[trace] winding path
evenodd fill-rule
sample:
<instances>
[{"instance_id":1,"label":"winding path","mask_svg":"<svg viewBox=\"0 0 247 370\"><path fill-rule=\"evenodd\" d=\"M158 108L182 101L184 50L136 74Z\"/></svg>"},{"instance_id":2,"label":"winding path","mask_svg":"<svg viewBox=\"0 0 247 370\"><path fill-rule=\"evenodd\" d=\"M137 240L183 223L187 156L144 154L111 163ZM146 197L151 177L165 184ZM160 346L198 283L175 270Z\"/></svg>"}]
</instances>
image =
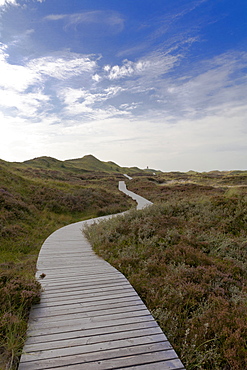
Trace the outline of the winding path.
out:
<instances>
[{"instance_id":1,"label":"winding path","mask_svg":"<svg viewBox=\"0 0 247 370\"><path fill-rule=\"evenodd\" d=\"M83 226L112 216L102 217L72 224L57 230L47 238L42 247L37 262L37 278L42 284L41 302L32 308L29 321L28 335L19 366L19 370L57 369L62 368L78 370L129 369L153 370L184 369L183 365L163 333L137 294L123 275L109 264L94 253L89 243L82 233ZM137 199L139 209L151 203L147 200L131 193L132 197ZM123 184L118 184L120 189L129 192ZM44 279L39 276L45 274Z\"/></svg>"},{"instance_id":2,"label":"winding path","mask_svg":"<svg viewBox=\"0 0 247 370\"><path fill-rule=\"evenodd\" d=\"M137 202L137 210L140 210L148 206L153 204L153 203L146 199L136 194L131 191L128 190L124 181L119 181L119 190L123 192Z\"/></svg>"}]
</instances>

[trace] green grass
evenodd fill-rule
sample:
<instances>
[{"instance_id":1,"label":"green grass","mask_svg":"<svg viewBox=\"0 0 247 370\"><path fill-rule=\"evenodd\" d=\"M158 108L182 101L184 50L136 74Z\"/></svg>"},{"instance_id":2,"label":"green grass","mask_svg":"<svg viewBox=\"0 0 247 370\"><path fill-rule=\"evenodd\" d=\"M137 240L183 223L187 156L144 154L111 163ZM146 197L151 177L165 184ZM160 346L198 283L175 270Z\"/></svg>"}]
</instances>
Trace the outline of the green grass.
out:
<instances>
[{"instance_id":1,"label":"green grass","mask_svg":"<svg viewBox=\"0 0 247 370\"><path fill-rule=\"evenodd\" d=\"M54 158L48 157L40 157L29 160L22 163L16 163L22 168L26 167L26 166L39 169L44 169L52 171L72 172L83 173L94 172L101 175L103 174L130 173L128 174L139 173L145 174L148 171L142 170L136 167L129 168L120 166L113 162L103 162L96 158L92 155L87 155L82 158L60 161ZM150 172L155 170L149 170Z\"/></svg>"},{"instance_id":2,"label":"green grass","mask_svg":"<svg viewBox=\"0 0 247 370\"><path fill-rule=\"evenodd\" d=\"M123 272L142 298L164 331L188 370L196 369L233 370L241 370L247 368L247 290L246 286L247 276L247 197L245 188L232 190L215 189L207 186L175 185L164 190L152 181L145 179L138 179L128 184L140 194L154 201L163 197L163 201L141 211L133 211L127 214L88 228L86 234L93 245L96 252L118 269Z\"/></svg>"}]
</instances>

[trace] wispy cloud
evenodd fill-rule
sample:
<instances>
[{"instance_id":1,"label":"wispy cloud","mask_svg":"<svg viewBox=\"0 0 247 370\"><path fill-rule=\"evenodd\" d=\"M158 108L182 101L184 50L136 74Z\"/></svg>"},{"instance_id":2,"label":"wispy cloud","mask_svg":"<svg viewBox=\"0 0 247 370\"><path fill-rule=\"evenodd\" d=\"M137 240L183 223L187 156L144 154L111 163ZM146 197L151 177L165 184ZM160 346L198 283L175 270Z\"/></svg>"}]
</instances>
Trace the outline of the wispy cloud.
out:
<instances>
[{"instance_id":1,"label":"wispy cloud","mask_svg":"<svg viewBox=\"0 0 247 370\"><path fill-rule=\"evenodd\" d=\"M51 21L56 21L66 19L70 16L69 15L63 14L52 14L50 15L49 15L45 17L44 16L44 20Z\"/></svg>"},{"instance_id":2,"label":"wispy cloud","mask_svg":"<svg viewBox=\"0 0 247 370\"><path fill-rule=\"evenodd\" d=\"M82 25L88 26L89 25L104 25L113 32L121 32L124 27L124 20L122 16L116 11L94 10L95 11L90 11L78 13L70 14L51 14L45 17L44 20L49 21L54 21L65 20L65 29L72 28L77 28L77 26Z\"/></svg>"},{"instance_id":3,"label":"wispy cloud","mask_svg":"<svg viewBox=\"0 0 247 370\"><path fill-rule=\"evenodd\" d=\"M55 57L51 56L47 57L44 57L32 60L27 64L27 68L32 71L39 75L49 76L57 79L64 80L79 75L83 72L92 72L96 66L96 61L92 57L86 56L79 56L75 54L71 53L69 55L60 57Z\"/></svg>"},{"instance_id":4,"label":"wispy cloud","mask_svg":"<svg viewBox=\"0 0 247 370\"><path fill-rule=\"evenodd\" d=\"M36 117L37 113L42 109L43 113L44 111L49 108L49 96L46 95L39 91L31 93L27 93L23 94L12 90L0 90L0 106L2 106L6 115L15 116L17 112L20 117L24 117L28 119Z\"/></svg>"},{"instance_id":5,"label":"wispy cloud","mask_svg":"<svg viewBox=\"0 0 247 370\"><path fill-rule=\"evenodd\" d=\"M136 62L125 60L122 65L117 65L113 66L107 65L103 66L102 78L108 78L110 83L116 83L123 88L123 92L128 91L129 99L127 103L131 103L131 96L134 103L137 96L142 105L142 109L134 110L133 114L156 116L160 119L165 115L170 117L171 122L184 117L194 119L227 110L231 107L237 106L246 105L245 92L247 88L247 80L245 72L247 65L247 54L242 52L228 52L208 60L204 60L187 69L180 70L180 65L183 59L183 55L171 49L168 53L156 52L140 59ZM140 107L139 103L136 107Z\"/></svg>"},{"instance_id":6,"label":"wispy cloud","mask_svg":"<svg viewBox=\"0 0 247 370\"><path fill-rule=\"evenodd\" d=\"M244 71L247 66L247 53L236 53L232 52L223 54L210 60L204 61L198 64L196 69L191 71L189 75L177 79L170 82L168 87L162 91L164 100L169 96L176 104L180 111L196 114L204 115L208 111L212 112L226 106L232 106L246 104L245 93L247 86L247 79Z\"/></svg>"},{"instance_id":7,"label":"wispy cloud","mask_svg":"<svg viewBox=\"0 0 247 370\"><path fill-rule=\"evenodd\" d=\"M90 120L101 119L103 120L107 118L116 116L121 115L127 115L128 111L125 109L119 109L110 104L104 105L104 102L120 93L123 89L115 86L103 89L101 93L93 93L87 90L80 89L66 88L62 90L58 93L58 96L62 103L63 103L64 109L62 113L65 116L75 117L78 115L88 117L86 118Z\"/></svg>"},{"instance_id":8,"label":"wispy cloud","mask_svg":"<svg viewBox=\"0 0 247 370\"><path fill-rule=\"evenodd\" d=\"M85 56L71 53L69 54L64 53L63 55L38 58L27 61L22 65L10 63L6 45L0 44L0 69L1 73L0 84L0 106L5 109L5 114L10 115L20 114L21 116L32 117L41 109L45 112L54 108L51 103L50 97L51 92L49 87L52 78L58 81L67 81L77 76L83 76L86 74L92 77L98 62L94 56Z\"/></svg>"},{"instance_id":9,"label":"wispy cloud","mask_svg":"<svg viewBox=\"0 0 247 370\"><path fill-rule=\"evenodd\" d=\"M150 55L136 62L124 60L122 65L111 66L107 65L103 66L101 72L97 64L97 76L92 82L86 89L66 87L58 92L58 96L63 106L64 114L71 117L83 115L85 119L98 119L102 114L102 118L117 115L125 115L136 119L145 117L162 121L165 116L167 122L174 124L178 119L188 119L195 120L203 116L219 115L236 106L242 106L246 105L244 92L247 87L247 81L244 75L244 69L247 65L247 56L242 53L227 53L212 59L198 63L196 68L187 72L188 74L180 74L179 66L182 56L165 54L157 52ZM97 91L93 84L95 80L97 84Z\"/></svg>"},{"instance_id":10,"label":"wispy cloud","mask_svg":"<svg viewBox=\"0 0 247 370\"><path fill-rule=\"evenodd\" d=\"M19 5L19 1L15 0L0 0L0 7L4 7L10 5L18 6ZM36 1L41 3L45 1L46 0L36 0Z\"/></svg>"},{"instance_id":11,"label":"wispy cloud","mask_svg":"<svg viewBox=\"0 0 247 370\"><path fill-rule=\"evenodd\" d=\"M172 11L168 13L157 18L157 26L153 32L149 36L149 40L156 40L160 38L164 35L170 35L166 41L170 44L175 41L186 39L191 35L198 32L198 30L202 28L205 23L205 14L202 16L198 16L199 13L197 13L197 17L189 26L186 20L184 24L180 21L183 19L187 19L197 8L210 1L208 0L194 0L196 1L183 2L183 4L175 5L172 7Z\"/></svg>"},{"instance_id":12,"label":"wispy cloud","mask_svg":"<svg viewBox=\"0 0 247 370\"><path fill-rule=\"evenodd\" d=\"M61 80L65 80L75 76L77 76L85 72L93 75L95 69L97 65L97 57L93 56L88 56L72 53L64 53L60 56L51 56L32 59L23 63L23 65L10 63L8 60L7 46L0 43L0 67L1 73L0 86L4 88L10 88L19 91L25 91L30 86L40 82L44 79L49 77Z\"/></svg>"},{"instance_id":13,"label":"wispy cloud","mask_svg":"<svg viewBox=\"0 0 247 370\"><path fill-rule=\"evenodd\" d=\"M193 17L193 12L198 8L199 8L210 0L196 0L194 1L185 2L179 5L173 4L172 8L169 7L169 1L167 5L170 10L162 12L160 16L156 16L153 20L148 19L147 23L143 23L140 28L147 28L147 34L144 41L139 42L139 36L137 39L133 38L130 42L127 47L123 47L118 52L117 56L122 57L141 52L145 52L145 50L157 50L157 43L160 50L168 50L175 47L177 50L182 47L183 53L190 49L191 45L200 41L200 32L204 26L208 24L208 20L205 14L198 16L198 12L196 18ZM194 20L188 22L186 18L192 16Z\"/></svg>"},{"instance_id":14,"label":"wispy cloud","mask_svg":"<svg viewBox=\"0 0 247 370\"><path fill-rule=\"evenodd\" d=\"M179 67L184 56L175 49L171 49L166 52L157 51L138 59L137 61L125 60L119 65L102 65L102 59L93 55L83 55L65 52L46 57L37 58L25 61L22 65L10 63L8 57L8 49L6 45L1 44L0 51L1 89L0 104L5 110L6 114L13 115L16 109L24 117L32 117L42 109L46 115L56 112L61 119L69 119L73 117L80 120L80 115L89 120L123 115L127 117L156 117L160 119L165 115L173 123L175 119L188 118L193 119L228 109L235 106L245 105L245 91L247 84L244 69L247 65L247 55L243 53L228 53L197 64L196 67L181 74Z\"/></svg>"},{"instance_id":15,"label":"wispy cloud","mask_svg":"<svg viewBox=\"0 0 247 370\"><path fill-rule=\"evenodd\" d=\"M155 52L140 59L136 62L128 60L124 60L122 65L117 65L111 66L106 64L103 69L107 73L107 77L111 80L120 79L125 77L129 77L135 75L146 75L159 76L166 73L173 68L176 63L180 59L180 55L173 55L169 52L164 53L160 52Z\"/></svg>"}]
</instances>

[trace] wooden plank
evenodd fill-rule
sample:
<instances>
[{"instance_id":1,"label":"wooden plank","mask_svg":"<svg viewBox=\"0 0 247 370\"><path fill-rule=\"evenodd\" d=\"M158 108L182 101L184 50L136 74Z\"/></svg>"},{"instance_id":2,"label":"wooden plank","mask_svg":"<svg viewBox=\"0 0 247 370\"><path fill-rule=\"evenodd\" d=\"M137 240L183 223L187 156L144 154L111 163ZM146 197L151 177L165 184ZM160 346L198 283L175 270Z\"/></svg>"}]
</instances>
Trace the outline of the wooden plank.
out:
<instances>
[{"instance_id":1,"label":"wooden plank","mask_svg":"<svg viewBox=\"0 0 247 370\"><path fill-rule=\"evenodd\" d=\"M82 345L76 345L68 347L51 349L41 350L30 352L22 357L23 362L35 361L38 360L40 361L48 359L52 359L58 357L76 356L91 353L103 351L107 351L117 349L121 350L123 348L131 348L135 346L151 344L156 343L162 343L162 350L167 349L171 349L171 346L168 341L163 341L163 334L157 333L159 334L148 335L146 336L132 337L124 339L122 338L115 341L109 341L109 340L96 343L82 343Z\"/></svg>"},{"instance_id":2,"label":"wooden plank","mask_svg":"<svg viewBox=\"0 0 247 370\"><path fill-rule=\"evenodd\" d=\"M121 307L104 309L99 310L77 309L77 311L74 311L70 310L70 312L66 312L62 313L59 310L59 314L54 315L45 317L46 323L46 324L49 323L56 322L86 317L109 316L113 315L117 313L119 314L123 314L126 312L142 311L144 310L143 305L139 303L139 305L130 305ZM34 320L35 324L37 324L41 322L43 326L43 317L39 317Z\"/></svg>"},{"instance_id":3,"label":"wooden plank","mask_svg":"<svg viewBox=\"0 0 247 370\"><path fill-rule=\"evenodd\" d=\"M46 291L43 295L50 298L52 297L65 296L73 294L77 292L83 292L84 294L89 293L108 291L117 290L127 289L132 290L132 286L131 288L125 281L119 282L114 281L116 282L111 281L110 283L106 284L102 284L87 285L85 286L80 283L75 283L72 285L64 285L52 290Z\"/></svg>"},{"instance_id":4,"label":"wooden plank","mask_svg":"<svg viewBox=\"0 0 247 370\"><path fill-rule=\"evenodd\" d=\"M113 359L109 359L101 361L96 360L91 362L79 363L71 365L69 364L65 366L57 366L55 367L47 365L43 368L41 367L40 369L54 369L65 368L69 370L121 370L125 369L128 370L178 370L186 370L181 364L180 360L176 359L162 360L163 355L160 351L159 353L141 354L142 361L143 360L141 364L136 365L135 357L126 357ZM19 367L20 370L26 369L31 370L36 370L36 362L30 363L24 367Z\"/></svg>"},{"instance_id":5,"label":"wooden plank","mask_svg":"<svg viewBox=\"0 0 247 370\"><path fill-rule=\"evenodd\" d=\"M82 286L86 288L88 287L101 286L106 286L116 284L114 285L126 283L126 281L120 278L116 277L114 279L111 277L106 278L100 277L100 278L88 281L88 279L81 279L71 278L63 281L59 280L54 283L55 282L49 283L47 280L43 285L45 288L46 294L51 293L54 291L60 291L72 288L73 287L82 287Z\"/></svg>"},{"instance_id":6,"label":"wooden plank","mask_svg":"<svg viewBox=\"0 0 247 370\"><path fill-rule=\"evenodd\" d=\"M65 315L67 320L58 320L54 316L54 320L50 320L45 322L38 322L35 320L32 321L29 326L29 331L37 330L41 329L43 332L47 328L51 329L53 327L57 328L57 327L61 328L65 327L81 326L89 322L98 322L98 321L102 322L112 320L116 320L124 318L124 319L129 318L143 316L149 316L150 314L148 310L142 305L140 305L135 308L129 311L125 310L121 311L117 310L117 312L113 313L106 313L104 314L100 313L97 315L90 315L87 313L82 313L79 315L75 315L71 314Z\"/></svg>"},{"instance_id":7,"label":"wooden plank","mask_svg":"<svg viewBox=\"0 0 247 370\"><path fill-rule=\"evenodd\" d=\"M44 300L43 299L39 305L39 307L54 307L63 305L66 306L73 304L79 303L80 304L91 304L91 302L95 302L99 301L102 302L106 302L112 299L118 300L120 298L127 297L125 298L132 297L136 297L136 293L131 290L127 292L123 291L119 293L111 294L104 294L92 295L88 297L76 298L72 298L67 300L54 302L44 302Z\"/></svg>"},{"instance_id":8,"label":"wooden plank","mask_svg":"<svg viewBox=\"0 0 247 370\"><path fill-rule=\"evenodd\" d=\"M116 272L113 270L108 271L107 274L104 272L100 272L96 273L91 271L91 274L89 271L86 275L81 272L76 270L76 271L73 270L70 274L65 276L63 275L58 276L54 273L55 274L50 273L46 276L44 280L40 279L40 275L39 277L40 272L37 273L37 277L41 284L43 285L47 283L50 284L54 281L54 285L58 282L69 281L78 277L78 280L83 279L87 281L92 281L101 279L109 277L109 278L114 276L115 275L117 279L120 275L121 276L120 272Z\"/></svg>"},{"instance_id":9,"label":"wooden plank","mask_svg":"<svg viewBox=\"0 0 247 370\"><path fill-rule=\"evenodd\" d=\"M159 361L155 360L155 362L148 362L146 359L147 363L145 364L143 364L132 367L133 366L125 366L124 369L128 370L132 369L133 370L155 370L168 369L185 370L184 366L182 365L180 360L176 359L172 359L172 360L163 361ZM100 370L99 366L98 368L97 366L97 370ZM74 369L76 370L76 366Z\"/></svg>"},{"instance_id":10,"label":"wooden plank","mask_svg":"<svg viewBox=\"0 0 247 370\"><path fill-rule=\"evenodd\" d=\"M92 335L92 332L89 332L88 335L79 336L72 338L68 336L62 339L54 341L50 341L39 343L31 343L27 346L26 344L26 351L28 348L28 352L31 352L47 350L77 346L82 345L94 344L98 343L120 341L118 340L150 336L156 334L162 334L160 328L156 326L152 326L144 328L141 326L134 329L133 328L128 330L122 331L117 330L116 332L99 332L96 334Z\"/></svg>"},{"instance_id":11,"label":"wooden plank","mask_svg":"<svg viewBox=\"0 0 247 370\"><path fill-rule=\"evenodd\" d=\"M72 354L73 355L57 356L54 352L54 357L52 358L33 360L23 362L25 365L24 369L33 369L37 370L44 369L50 369L54 367L64 367L72 369L90 369L89 364L93 363L95 369L99 369L96 365L103 364L101 368L106 369L110 367L105 367L104 361L113 367L109 368L117 368L116 366L121 369L121 366L125 366L145 364L148 362L162 361L170 361L177 358L176 353L172 350L164 349L165 345L163 341L159 343L147 343L140 345L136 345L125 347L104 350L100 350L100 347L92 352L87 352L76 355ZM82 367L75 367L75 365L79 365ZM23 369L20 365L19 370Z\"/></svg>"},{"instance_id":12,"label":"wooden plank","mask_svg":"<svg viewBox=\"0 0 247 370\"><path fill-rule=\"evenodd\" d=\"M63 306L49 307L43 308L38 305L34 306L30 314L30 319L34 319L37 320L43 318L49 318L49 316L59 315L66 313L72 313L85 310L88 312L92 312L100 310L109 309L107 310L113 309L117 307L124 307L128 306L139 305L140 301L135 295L131 297L125 297L117 299L118 300L114 299L106 301L101 301L91 302L90 305L86 304L74 303L70 305Z\"/></svg>"},{"instance_id":13,"label":"wooden plank","mask_svg":"<svg viewBox=\"0 0 247 370\"><path fill-rule=\"evenodd\" d=\"M109 292L113 290L125 289L129 289L128 285L124 282L124 285L123 283L113 282L112 281L104 284L94 284L88 285L83 288L81 287L81 283L73 283L67 284L66 286L62 285L54 287L52 288L54 289L48 289L44 294L42 291L41 298L41 300L43 295L44 296L50 298L55 298L61 296L65 297L66 296L72 295L77 292L82 292L86 293L89 292L93 293L99 291L104 292L102 291L107 291Z\"/></svg>"},{"instance_id":14,"label":"wooden plank","mask_svg":"<svg viewBox=\"0 0 247 370\"><path fill-rule=\"evenodd\" d=\"M26 351L26 347L32 344L39 344L40 347L45 343L58 343L56 342L72 339L82 338L86 337L89 343L92 338L99 337L102 335L107 335L111 336L111 335L116 333L120 335L123 333L136 330L143 330L148 329L151 327L160 329L157 324L152 318L148 318L147 320L143 320L136 322L119 323L118 325L102 326L104 327L94 326L96 327L91 326L88 328L85 327L82 331L78 330L65 332L56 333L52 333L45 335L41 336L37 335L29 336L26 341L25 349Z\"/></svg>"},{"instance_id":15,"label":"wooden plank","mask_svg":"<svg viewBox=\"0 0 247 370\"><path fill-rule=\"evenodd\" d=\"M121 287L113 287L106 289L94 289L90 292L88 289L83 292L84 291L79 291L77 290L73 292L69 292L61 294L54 295L50 296L45 296L44 294L41 296L43 304L48 303L52 304L54 302L65 302L72 299L74 300L77 299L79 300L87 298L96 297L103 297L107 295L108 294L115 295L113 294L124 293L135 293L128 287L123 287L119 286Z\"/></svg>"},{"instance_id":16,"label":"wooden plank","mask_svg":"<svg viewBox=\"0 0 247 370\"><path fill-rule=\"evenodd\" d=\"M95 327L111 326L131 322L136 322L147 319L153 317L149 314L147 314L145 310L141 312L137 311L132 314L127 313L123 315L124 314L116 314L111 317L104 316L91 318L90 317L71 320L66 320L66 322L58 322L53 325L48 324L48 326L44 321L44 325L40 324L35 325L34 322L31 323L27 331L27 335L45 335L51 333L59 333L63 331L84 330L84 328Z\"/></svg>"}]
</instances>

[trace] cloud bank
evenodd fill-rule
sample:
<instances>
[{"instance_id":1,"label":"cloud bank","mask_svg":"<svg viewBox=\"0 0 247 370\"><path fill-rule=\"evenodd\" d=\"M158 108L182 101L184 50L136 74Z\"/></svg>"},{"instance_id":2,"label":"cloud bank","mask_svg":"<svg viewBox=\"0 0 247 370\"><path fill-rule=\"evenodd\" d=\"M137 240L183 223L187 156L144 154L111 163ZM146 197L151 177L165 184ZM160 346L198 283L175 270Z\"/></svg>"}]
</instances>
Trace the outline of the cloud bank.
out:
<instances>
[{"instance_id":1,"label":"cloud bank","mask_svg":"<svg viewBox=\"0 0 247 370\"><path fill-rule=\"evenodd\" d=\"M193 17L196 10L206 6L207 1L191 1L178 9L174 6L173 11L155 17L155 22L128 22L128 18L118 10L101 9L89 10L76 9L69 12L43 12L36 23L31 23L9 35L12 25L8 30L7 39L0 44L0 115L1 133L0 158L12 160L22 160L45 154L62 159L79 157L89 152L104 160L113 160L122 165L159 168L166 170L207 170L215 168L225 169L246 167L246 125L247 107L246 102L247 80L246 76L247 52L233 48L194 59L195 48L205 43L199 31L199 25L203 18L203 11L190 29L186 23L181 23L187 17ZM37 32L45 25L50 33L55 28L54 39L63 31L63 37L70 37L73 42L70 49L66 46L60 48L35 50L36 40L41 43L42 35ZM0 6L5 15L10 7L24 11L28 6L21 8L15 0L0 0ZM127 31L129 41L119 47L118 43ZM104 38L107 46L98 53L98 40L103 43ZM84 52L95 43L95 52ZM49 3L38 0L40 8ZM140 37L142 31L145 37Z\"/></svg>"}]
</instances>

